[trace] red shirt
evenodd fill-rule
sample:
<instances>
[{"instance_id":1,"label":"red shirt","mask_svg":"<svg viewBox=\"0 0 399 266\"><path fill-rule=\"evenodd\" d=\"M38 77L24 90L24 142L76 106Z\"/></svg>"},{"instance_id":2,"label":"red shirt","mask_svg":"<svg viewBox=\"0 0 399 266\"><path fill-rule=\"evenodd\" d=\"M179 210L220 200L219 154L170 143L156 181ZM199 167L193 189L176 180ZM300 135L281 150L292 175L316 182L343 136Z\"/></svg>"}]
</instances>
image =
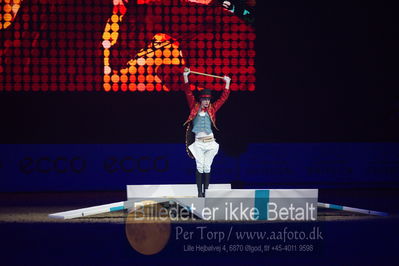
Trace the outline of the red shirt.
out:
<instances>
[{"instance_id":1,"label":"red shirt","mask_svg":"<svg viewBox=\"0 0 399 266\"><path fill-rule=\"evenodd\" d=\"M200 102L195 101L195 98L188 83L184 88L188 104L190 109L190 113L188 118L184 124L182 125L185 125L194 119L200 110L200 106L201 106ZM221 96L217 101L212 104L209 104L208 111L208 113L212 122L213 126L217 129L216 124L216 113L228 98L230 93L230 90L226 89L224 89Z\"/></svg>"}]
</instances>

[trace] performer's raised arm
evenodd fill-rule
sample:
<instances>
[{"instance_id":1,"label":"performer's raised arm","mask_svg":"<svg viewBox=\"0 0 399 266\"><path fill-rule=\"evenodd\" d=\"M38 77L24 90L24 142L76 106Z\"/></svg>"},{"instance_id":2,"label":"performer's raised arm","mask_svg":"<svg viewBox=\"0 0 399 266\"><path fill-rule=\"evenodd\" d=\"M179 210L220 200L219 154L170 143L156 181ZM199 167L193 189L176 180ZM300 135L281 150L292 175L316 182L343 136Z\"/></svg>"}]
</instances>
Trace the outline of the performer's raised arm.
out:
<instances>
[{"instance_id":1,"label":"performer's raised arm","mask_svg":"<svg viewBox=\"0 0 399 266\"><path fill-rule=\"evenodd\" d=\"M222 94L218 100L213 104L213 106L215 109L216 112L225 102L228 98L230 93L230 88L229 90L231 79L231 78L227 76L224 76L223 78L226 83L225 85L225 89L223 90Z\"/></svg>"},{"instance_id":2,"label":"performer's raised arm","mask_svg":"<svg viewBox=\"0 0 399 266\"><path fill-rule=\"evenodd\" d=\"M189 68L185 68L183 73L184 83L184 89L186 96L187 102L189 106L190 110L191 109L194 107L195 103L195 98L190 88L189 84L189 80L188 75L190 74L190 70Z\"/></svg>"}]
</instances>

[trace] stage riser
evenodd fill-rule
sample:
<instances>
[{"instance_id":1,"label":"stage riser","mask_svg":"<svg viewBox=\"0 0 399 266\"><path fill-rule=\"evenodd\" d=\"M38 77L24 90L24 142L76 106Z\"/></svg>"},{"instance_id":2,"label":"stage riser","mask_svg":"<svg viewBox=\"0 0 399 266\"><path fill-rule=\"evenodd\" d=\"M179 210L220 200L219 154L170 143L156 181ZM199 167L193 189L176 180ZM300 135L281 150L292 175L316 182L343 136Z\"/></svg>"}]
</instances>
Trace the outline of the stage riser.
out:
<instances>
[{"instance_id":1,"label":"stage riser","mask_svg":"<svg viewBox=\"0 0 399 266\"><path fill-rule=\"evenodd\" d=\"M216 210L214 220L234 221L249 220L292 221L315 221L317 218L317 211L318 189L269 189L227 190L219 190L215 189L207 191L205 201L205 207Z\"/></svg>"},{"instance_id":2,"label":"stage riser","mask_svg":"<svg viewBox=\"0 0 399 266\"><path fill-rule=\"evenodd\" d=\"M127 201L118 202L109 204L50 214L49 217L65 219L69 219L114 211L128 209L130 212L142 206L144 201L148 204L169 202L170 203L176 203L182 207L188 209L198 217L204 220L219 221L257 221L261 220L280 221L313 221L317 219L317 209L318 189L231 189L231 184L211 184L206 192L206 198L197 198L197 188L196 184L176 184L174 185L127 185Z\"/></svg>"}]
</instances>

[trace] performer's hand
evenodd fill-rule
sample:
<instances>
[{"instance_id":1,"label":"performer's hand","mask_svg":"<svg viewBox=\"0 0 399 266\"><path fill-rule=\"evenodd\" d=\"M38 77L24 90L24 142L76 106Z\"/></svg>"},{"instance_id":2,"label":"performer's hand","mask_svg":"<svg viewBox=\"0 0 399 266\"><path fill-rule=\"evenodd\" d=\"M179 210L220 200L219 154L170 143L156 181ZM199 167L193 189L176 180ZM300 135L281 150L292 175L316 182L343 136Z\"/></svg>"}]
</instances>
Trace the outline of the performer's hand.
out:
<instances>
[{"instance_id":1,"label":"performer's hand","mask_svg":"<svg viewBox=\"0 0 399 266\"><path fill-rule=\"evenodd\" d=\"M186 83L187 83L189 82L188 77L188 76L190 73L190 69L186 67L184 69L183 75L185 84Z\"/></svg>"},{"instance_id":2,"label":"performer's hand","mask_svg":"<svg viewBox=\"0 0 399 266\"><path fill-rule=\"evenodd\" d=\"M183 75L184 75L188 76L190 73L190 68L185 67L184 70Z\"/></svg>"},{"instance_id":3,"label":"performer's hand","mask_svg":"<svg viewBox=\"0 0 399 266\"><path fill-rule=\"evenodd\" d=\"M226 84L225 89L227 89L228 90L230 85L231 79L230 77L226 76L224 76L223 79L225 80Z\"/></svg>"},{"instance_id":4,"label":"performer's hand","mask_svg":"<svg viewBox=\"0 0 399 266\"><path fill-rule=\"evenodd\" d=\"M234 12L234 5L229 1L223 1L222 5L223 5L224 8L232 12Z\"/></svg>"}]
</instances>

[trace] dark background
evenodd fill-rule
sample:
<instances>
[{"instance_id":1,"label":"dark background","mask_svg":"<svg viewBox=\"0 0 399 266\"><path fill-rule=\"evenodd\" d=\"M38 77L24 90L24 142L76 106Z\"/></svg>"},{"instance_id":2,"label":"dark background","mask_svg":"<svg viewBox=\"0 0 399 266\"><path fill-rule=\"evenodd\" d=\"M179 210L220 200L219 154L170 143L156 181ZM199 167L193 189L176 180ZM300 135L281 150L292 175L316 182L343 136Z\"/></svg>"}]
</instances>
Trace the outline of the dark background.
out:
<instances>
[{"instance_id":1,"label":"dark background","mask_svg":"<svg viewBox=\"0 0 399 266\"><path fill-rule=\"evenodd\" d=\"M218 113L219 140L225 149L235 153L248 143L262 142L389 142L398 140L399 102L397 87L397 78L394 65L396 61L395 49L399 44L397 32L398 26L393 9L379 2L369 5L352 2L316 3L296 1L273 3L258 1L256 26L257 36L256 45L257 55L256 60L257 80L255 92L232 92L228 101ZM188 115L188 109L183 92L119 92L0 92L1 132L3 143L182 143L184 138L183 123ZM230 143L236 143L240 143L233 148Z\"/></svg>"}]
</instances>

